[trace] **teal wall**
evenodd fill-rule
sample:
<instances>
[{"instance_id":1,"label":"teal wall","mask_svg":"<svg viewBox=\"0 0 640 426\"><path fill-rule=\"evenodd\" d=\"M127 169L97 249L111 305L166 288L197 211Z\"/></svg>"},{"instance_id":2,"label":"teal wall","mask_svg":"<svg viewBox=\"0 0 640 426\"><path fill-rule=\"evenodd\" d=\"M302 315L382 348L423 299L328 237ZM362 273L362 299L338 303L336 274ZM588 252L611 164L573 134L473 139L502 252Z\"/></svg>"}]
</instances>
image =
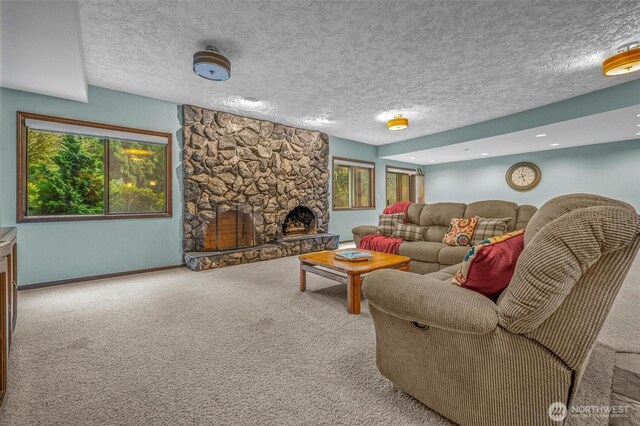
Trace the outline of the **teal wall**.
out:
<instances>
[{"instance_id":1,"label":"teal wall","mask_svg":"<svg viewBox=\"0 0 640 426\"><path fill-rule=\"evenodd\" d=\"M427 202L450 201L468 202L486 199L501 199L513 201L519 204L532 204L538 206L558 195L579 192L594 193L626 201L640 211L640 139L627 141L556 150L435 165L430 165L425 168L425 189ZM520 161L529 161L538 165L542 173L542 179L539 185L531 191L525 192L514 191L506 184L505 175L510 166Z\"/></svg>"},{"instance_id":2,"label":"teal wall","mask_svg":"<svg viewBox=\"0 0 640 426\"><path fill-rule=\"evenodd\" d=\"M330 150L329 167L331 167L332 156L336 156L375 162L376 210L361 210L331 211L331 215L329 225L329 232L335 233L340 235L340 240L345 241L353 239L351 231L353 227L360 225L368 224L377 225L378 221L378 214L381 213L385 206L385 165L409 168L420 168L424 170L422 166L400 162L382 159L378 157L378 146L366 144L354 141L331 136L330 139Z\"/></svg>"},{"instance_id":3,"label":"teal wall","mask_svg":"<svg viewBox=\"0 0 640 426\"><path fill-rule=\"evenodd\" d=\"M179 107L174 104L96 87L89 87L89 103L83 103L2 88L0 92L0 190L0 225L14 227L16 207L16 111L39 113L173 133L173 218L66 222L18 224L19 280L20 285L177 264L181 264L181 201L180 134Z\"/></svg>"}]
</instances>

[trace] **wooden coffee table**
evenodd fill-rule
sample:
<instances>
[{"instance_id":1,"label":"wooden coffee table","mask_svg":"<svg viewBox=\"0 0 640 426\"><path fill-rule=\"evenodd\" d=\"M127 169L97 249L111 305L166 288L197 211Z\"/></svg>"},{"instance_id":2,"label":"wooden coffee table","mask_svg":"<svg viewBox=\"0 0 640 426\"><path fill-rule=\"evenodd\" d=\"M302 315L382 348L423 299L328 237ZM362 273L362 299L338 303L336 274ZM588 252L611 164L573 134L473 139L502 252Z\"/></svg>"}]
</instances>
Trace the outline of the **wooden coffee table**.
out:
<instances>
[{"instance_id":1,"label":"wooden coffee table","mask_svg":"<svg viewBox=\"0 0 640 426\"><path fill-rule=\"evenodd\" d=\"M352 262L335 259L334 254L340 251L349 251L354 249L325 251L306 254L299 256L300 264L300 291L304 292L306 288L306 272L310 272L347 285L347 311L351 314L360 314L360 300L361 284L363 279L362 275L379 269L388 268L409 271L410 257L359 249L356 250L369 253L374 257L369 261Z\"/></svg>"}]
</instances>

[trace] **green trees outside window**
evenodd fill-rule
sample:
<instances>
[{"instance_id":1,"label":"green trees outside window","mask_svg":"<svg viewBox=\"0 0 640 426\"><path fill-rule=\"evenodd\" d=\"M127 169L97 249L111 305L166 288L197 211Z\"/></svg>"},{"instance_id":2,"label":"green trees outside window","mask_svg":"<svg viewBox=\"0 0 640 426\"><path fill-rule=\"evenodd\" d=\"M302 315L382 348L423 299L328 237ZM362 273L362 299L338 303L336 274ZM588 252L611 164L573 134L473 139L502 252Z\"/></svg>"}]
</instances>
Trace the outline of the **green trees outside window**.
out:
<instances>
[{"instance_id":1,"label":"green trees outside window","mask_svg":"<svg viewBox=\"0 0 640 426\"><path fill-rule=\"evenodd\" d=\"M165 144L115 139L112 134L123 134L123 131L105 131L105 136L92 136L38 128L28 128L26 118L20 127L19 150L21 157L18 181L22 202L18 212L19 221L39 220L70 220L86 218L143 217L170 216L170 146ZM69 124L71 120L61 119L75 129L76 124ZM29 117L36 115L21 113ZM84 129L85 122L81 122Z\"/></svg>"},{"instance_id":2,"label":"green trees outside window","mask_svg":"<svg viewBox=\"0 0 640 426\"><path fill-rule=\"evenodd\" d=\"M374 163L334 157L333 162L333 181L332 188L334 209L366 209L375 207L374 198Z\"/></svg>"},{"instance_id":3,"label":"green trees outside window","mask_svg":"<svg viewBox=\"0 0 640 426\"><path fill-rule=\"evenodd\" d=\"M166 186L164 146L123 141L109 140L109 213L151 212L162 212L166 210L164 189Z\"/></svg>"},{"instance_id":4,"label":"green trees outside window","mask_svg":"<svg viewBox=\"0 0 640 426\"><path fill-rule=\"evenodd\" d=\"M404 173L400 171L390 171L387 166L386 177L386 206L392 205L398 202L409 201L415 202L415 175L410 173L414 171L408 171Z\"/></svg>"}]
</instances>

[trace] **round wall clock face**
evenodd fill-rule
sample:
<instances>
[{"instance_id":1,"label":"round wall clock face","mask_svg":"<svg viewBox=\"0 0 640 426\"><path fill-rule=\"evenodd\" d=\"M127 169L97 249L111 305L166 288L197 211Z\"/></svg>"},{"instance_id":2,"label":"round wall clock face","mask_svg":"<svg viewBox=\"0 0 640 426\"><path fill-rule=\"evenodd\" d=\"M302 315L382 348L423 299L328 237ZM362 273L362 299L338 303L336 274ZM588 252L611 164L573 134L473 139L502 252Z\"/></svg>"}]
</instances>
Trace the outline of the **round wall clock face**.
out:
<instances>
[{"instance_id":1,"label":"round wall clock face","mask_svg":"<svg viewBox=\"0 0 640 426\"><path fill-rule=\"evenodd\" d=\"M518 163L509 168L506 174L506 180L510 187L519 191L527 191L536 187L539 183L541 179L541 171L535 164L526 162Z\"/></svg>"}]
</instances>

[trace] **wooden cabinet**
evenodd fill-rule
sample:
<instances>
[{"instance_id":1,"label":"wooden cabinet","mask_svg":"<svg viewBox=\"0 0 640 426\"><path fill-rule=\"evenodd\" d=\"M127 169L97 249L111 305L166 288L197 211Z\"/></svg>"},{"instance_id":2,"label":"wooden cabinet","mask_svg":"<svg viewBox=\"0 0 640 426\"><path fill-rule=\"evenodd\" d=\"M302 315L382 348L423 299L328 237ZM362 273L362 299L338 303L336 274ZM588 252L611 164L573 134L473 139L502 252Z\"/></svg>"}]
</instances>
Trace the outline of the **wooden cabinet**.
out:
<instances>
[{"instance_id":1,"label":"wooden cabinet","mask_svg":"<svg viewBox=\"0 0 640 426\"><path fill-rule=\"evenodd\" d=\"M17 317L17 271L16 228L0 228L0 407L2 404L7 392L8 359Z\"/></svg>"}]
</instances>

